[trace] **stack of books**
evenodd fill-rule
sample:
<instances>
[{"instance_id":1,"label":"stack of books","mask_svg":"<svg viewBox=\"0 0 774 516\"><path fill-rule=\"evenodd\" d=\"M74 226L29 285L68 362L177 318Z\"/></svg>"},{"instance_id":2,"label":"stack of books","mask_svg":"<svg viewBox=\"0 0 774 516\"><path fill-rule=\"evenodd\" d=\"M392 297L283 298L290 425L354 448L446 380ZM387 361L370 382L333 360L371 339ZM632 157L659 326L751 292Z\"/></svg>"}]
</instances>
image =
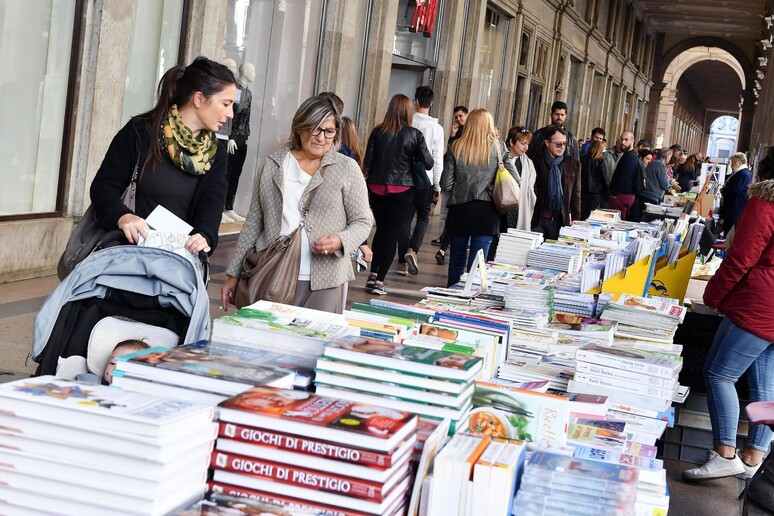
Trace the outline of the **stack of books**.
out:
<instances>
[{"instance_id":1,"label":"stack of books","mask_svg":"<svg viewBox=\"0 0 774 516\"><path fill-rule=\"evenodd\" d=\"M509 360L501 363L498 369L497 378L511 382L522 383L532 381L548 381L550 389L557 391L568 391L568 382L572 380L574 373L574 368L564 364L551 363L542 359L537 363L529 363L521 361Z\"/></svg>"},{"instance_id":2,"label":"stack of books","mask_svg":"<svg viewBox=\"0 0 774 516\"><path fill-rule=\"evenodd\" d=\"M531 456L526 466L515 501L513 514L565 514L595 516L602 514L628 515L634 513L637 491L638 469L630 466L583 459L548 452L536 451Z\"/></svg>"},{"instance_id":3,"label":"stack of books","mask_svg":"<svg viewBox=\"0 0 774 516\"><path fill-rule=\"evenodd\" d=\"M331 339L349 335L358 335L359 329L349 325L343 315L266 301L259 301L251 305L238 310L235 314L221 317L213 321L212 340L232 344L273 349L286 353L317 356L321 355L326 342Z\"/></svg>"},{"instance_id":4,"label":"stack of books","mask_svg":"<svg viewBox=\"0 0 774 516\"><path fill-rule=\"evenodd\" d=\"M520 266L526 265L529 251L538 248L544 240L543 234L534 232L518 230L510 227L507 232L500 234L495 259L496 262Z\"/></svg>"},{"instance_id":5,"label":"stack of books","mask_svg":"<svg viewBox=\"0 0 774 516\"><path fill-rule=\"evenodd\" d=\"M544 243L537 249L528 251L527 267L545 268L572 273L578 272L583 262L583 249L569 245L561 244Z\"/></svg>"},{"instance_id":6,"label":"stack of books","mask_svg":"<svg viewBox=\"0 0 774 516\"><path fill-rule=\"evenodd\" d=\"M553 315L554 303L554 286L543 284L531 281L515 280L509 284L504 296L506 308L511 309L525 310L542 313L548 311L549 315Z\"/></svg>"},{"instance_id":7,"label":"stack of books","mask_svg":"<svg viewBox=\"0 0 774 516\"><path fill-rule=\"evenodd\" d=\"M298 387L309 387L314 368L309 359L253 348L202 341L197 343L172 348L154 347L116 358L116 369L113 374L113 385L124 389L213 405L257 385L266 385L279 388L293 388L296 383L295 371L283 367L295 368L301 372L302 383Z\"/></svg>"},{"instance_id":8,"label":"stack of books","mask_svg":"<svg viewBox=\"0 0 774 516\"><path fill-rule=\"evenodd\" d=\"M618 321L618 327L616 331L616 337L627 339L641 340L658 344L671 345L677 328L684 319L687 308L681 305L677 300L665 298L647 298L625 293L615 293L603 313L603 317Z\"/></svg>"},{"instance_id":9,"label":"stack of books","mask_svg":"<svg viewBox=\"0 0 774 516\"><path fill-rule=\"evenodd\" d=\"M671 356L628 348L591 344L579 348L576 353L576 371L573 380L568 383L568 391L576 393L597 394L607 395L612 404L619 404L636 407L641 410L640 415L658 414L667 410L678 390L678 375L682 367L682 361L676 360Z\"/></svg>"},{"instance_id":10,"label":"stack of books","mask_svg":"<svg viewBox=\"0 0 774 516\"><path fill-rule=\"evenodd\" d=\"M426 513L431 516L462 516L475 513L497 516L509 516L514 495L523 468L526 447L524 442L514 440L494 439L488 436L464 434L457 433L441 450L435 458L434 469L427 498Z\"/></svg>"},{"instance_id":11,"label":"stack of books","mask_svg":"<svg viewBox=\"0 0 774 516\"><path fill-rule=\"evenodd\" d=\"M621 220L620 216L620 212L616 210L600 209L592 210L592 211L586 221L592 222L607 223L617 223Z\"/></svg>"},{"instance_id":12,"label":"stack of books","mask_svg":"<svg viewBox=\"0 0 774 516\"><path fill-rule=\"evenodd\" d=\"M421 416L436 419L448 418L454 422L459 421L470 408L474 387L474 381L482 371L483 362L481 358L464 354L359 338L346 338L329 344L317 364L316 373L317 394L341 398L355 402L385 406L391 409L415 413Z\"/></svg>"},{"instance_id":13,"label":"stack of books","mask_svg":"<svg viewBox=\"0 0 774 516\"><path fill-rule=\"evenodd\" d=\"M418 419L415 414L377 406L358 403L302 392L258 387L223 402L220 407L220 434L212 459L213 476L209 486L211 491L239 497L253 498L292 507L305 506L324 513L369 514L402 514L408 501L412 479L409 473L409 462L415 442Z\"/></svg>"},{"instance_id":14,"label":"stack of books","mask_svg":"<svg viewBox=\"0 0 774 516\"><path fill-rule=\"evenodd\" d=\"M0 512L31 514L108 514L118 509L135 514L166 514L188 504L204 493L210 456L217 431L212 407L162 397L124 391L106 386L59 380L50 375L0 384L0 404L3 420L0 437L0 499L5 504Z\"/></svg>"}]
</instances>

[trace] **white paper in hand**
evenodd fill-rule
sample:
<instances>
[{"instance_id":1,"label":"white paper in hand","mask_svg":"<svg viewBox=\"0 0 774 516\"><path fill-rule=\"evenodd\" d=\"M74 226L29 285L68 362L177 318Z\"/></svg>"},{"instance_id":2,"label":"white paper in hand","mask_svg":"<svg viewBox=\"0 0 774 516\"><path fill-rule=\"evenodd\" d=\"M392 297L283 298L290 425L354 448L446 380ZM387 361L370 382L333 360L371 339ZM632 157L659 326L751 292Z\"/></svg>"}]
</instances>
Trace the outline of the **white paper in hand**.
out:
<instances>
[{"instance_id":1,"label":"white paper in hand","mask_svg":"<svg viewBox=\"0 0 774 516\"><path fill-rule=\"evenodd\" d=\"M184 235L188 235L193 230L192 226L161 205L158 205L150 214L146 219L147 224L152 228L158 231L170 233L175 233Z\"/></svg>"}]
</instances>

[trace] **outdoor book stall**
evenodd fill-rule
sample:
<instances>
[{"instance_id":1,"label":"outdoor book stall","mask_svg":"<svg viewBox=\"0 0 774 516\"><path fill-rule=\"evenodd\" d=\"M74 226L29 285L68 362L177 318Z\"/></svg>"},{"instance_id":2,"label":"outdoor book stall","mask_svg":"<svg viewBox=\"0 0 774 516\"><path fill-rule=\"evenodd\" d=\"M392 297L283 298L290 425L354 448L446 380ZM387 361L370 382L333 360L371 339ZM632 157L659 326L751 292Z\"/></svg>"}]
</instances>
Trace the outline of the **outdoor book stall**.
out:
<instances>
[{"instance_id":1,"label":"outdoor book stall","mask_svg":"<svg viewBox=\"0 0 774 516\"><path fill-rule=\"evenodd\" d=\"M539 234L514 230L502 235L495 262L485 264L482 256L454 289L427 287L425 300L413 305L374 299L368 304L355 303L342 315L262 301L214 321L210 340L170 348L152 347L118 357L111 388L42 376L0 385L0 427L0 455L0 500L20 514L58 510L66 514L209 514L224 508L273 514L416 515L518 514L665 515L670 505L662 457L692 453L685 446L701 447L703 415L700 396L676 411L688 396L684 347L679 332L690 311L682 304L704 224L665 220L637 224L618 221L616 212L597 210L589 220L563 229L560 240L546 243ZM44 485L47 497L34 495Z\"/></svg>"}]
</instances>

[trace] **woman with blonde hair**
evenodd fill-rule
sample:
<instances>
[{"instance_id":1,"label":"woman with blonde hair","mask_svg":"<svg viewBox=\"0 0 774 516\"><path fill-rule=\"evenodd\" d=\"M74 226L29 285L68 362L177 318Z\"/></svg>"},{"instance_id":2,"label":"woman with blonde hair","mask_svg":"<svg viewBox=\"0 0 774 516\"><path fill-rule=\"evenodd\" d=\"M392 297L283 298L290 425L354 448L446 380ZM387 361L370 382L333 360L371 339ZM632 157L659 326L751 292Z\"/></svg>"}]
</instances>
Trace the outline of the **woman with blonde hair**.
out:
<instances>
[{"instance_id":1,"label":"woman with blonde hair","mask_svg":"<svg viewBox=\"0 0 774 516\"><path fill-rule=\"evenodd\" d=\"M499 141L492 116L485 108L472 110L468 116L462 136L453 142L445 157L441 185L443 191L449 192L448 211L446 226L451 245L447 285L451 286L457 283L465 269L470 267L478 251L483 250L485 257L494 236L499 234L500 216L492 200L492 189L498 165L498 155L502 154L503 165L515 179L519 179L517 171L511 162L509 153L503 142Z\"/></svg>"},{"instance_id":2,"label":"woman with blonde hair","mask_svg":"<svg viewBox=\"0 0 774 516\"><path fill-rule=\"evenodd\" d=\"M432 168L434 162L425 142L423 134L412 126L413 108L411 100L406 95L398 94L392 97L383 121L371 133L367 146L364 163L364 171L367 175L367 181L370 201L377 227L372 243L373 257L370 274L366 284L366 290L373 294L382 295L386 294L385 277L394 259L397 249L399 235L406 218L410 216L414 195L414 182L413 169L415 162L422 166L422 171Z\"/></svg>"}]
</instances>

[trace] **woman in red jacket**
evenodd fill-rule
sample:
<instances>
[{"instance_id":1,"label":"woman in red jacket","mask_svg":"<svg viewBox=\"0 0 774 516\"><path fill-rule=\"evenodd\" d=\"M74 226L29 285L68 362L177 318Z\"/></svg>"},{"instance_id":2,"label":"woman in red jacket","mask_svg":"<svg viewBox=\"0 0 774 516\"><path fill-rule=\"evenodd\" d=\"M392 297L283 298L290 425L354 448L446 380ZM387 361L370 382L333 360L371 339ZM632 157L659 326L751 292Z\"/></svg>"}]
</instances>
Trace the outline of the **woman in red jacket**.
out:
<instances>
[{"instance_id":1,"label":"woman in red jacket","mask_svg":"<svg viewBox=\"0 0 774 516\"><path fill-rule=\"evenodd\" d=\"M770 150L768 156L759 164L758 181L749 188L750 198L738 222L735 241L726 258L707 286L704 296L705 305L726 315L716 335L705 365L704 373L713 433L714 450L710 451L707 464L683 472L683 479L690 481L705 480L735 475L741 478L750 478L757 471L772 439L772 432L766 425L751 425L741 454L736 453L736 441L739 412L739 402L734 384L744 372L748 372L751 401L774 401L774 303L770 300L774 293L774 153Z\"/></svg>"}]
</instances>

